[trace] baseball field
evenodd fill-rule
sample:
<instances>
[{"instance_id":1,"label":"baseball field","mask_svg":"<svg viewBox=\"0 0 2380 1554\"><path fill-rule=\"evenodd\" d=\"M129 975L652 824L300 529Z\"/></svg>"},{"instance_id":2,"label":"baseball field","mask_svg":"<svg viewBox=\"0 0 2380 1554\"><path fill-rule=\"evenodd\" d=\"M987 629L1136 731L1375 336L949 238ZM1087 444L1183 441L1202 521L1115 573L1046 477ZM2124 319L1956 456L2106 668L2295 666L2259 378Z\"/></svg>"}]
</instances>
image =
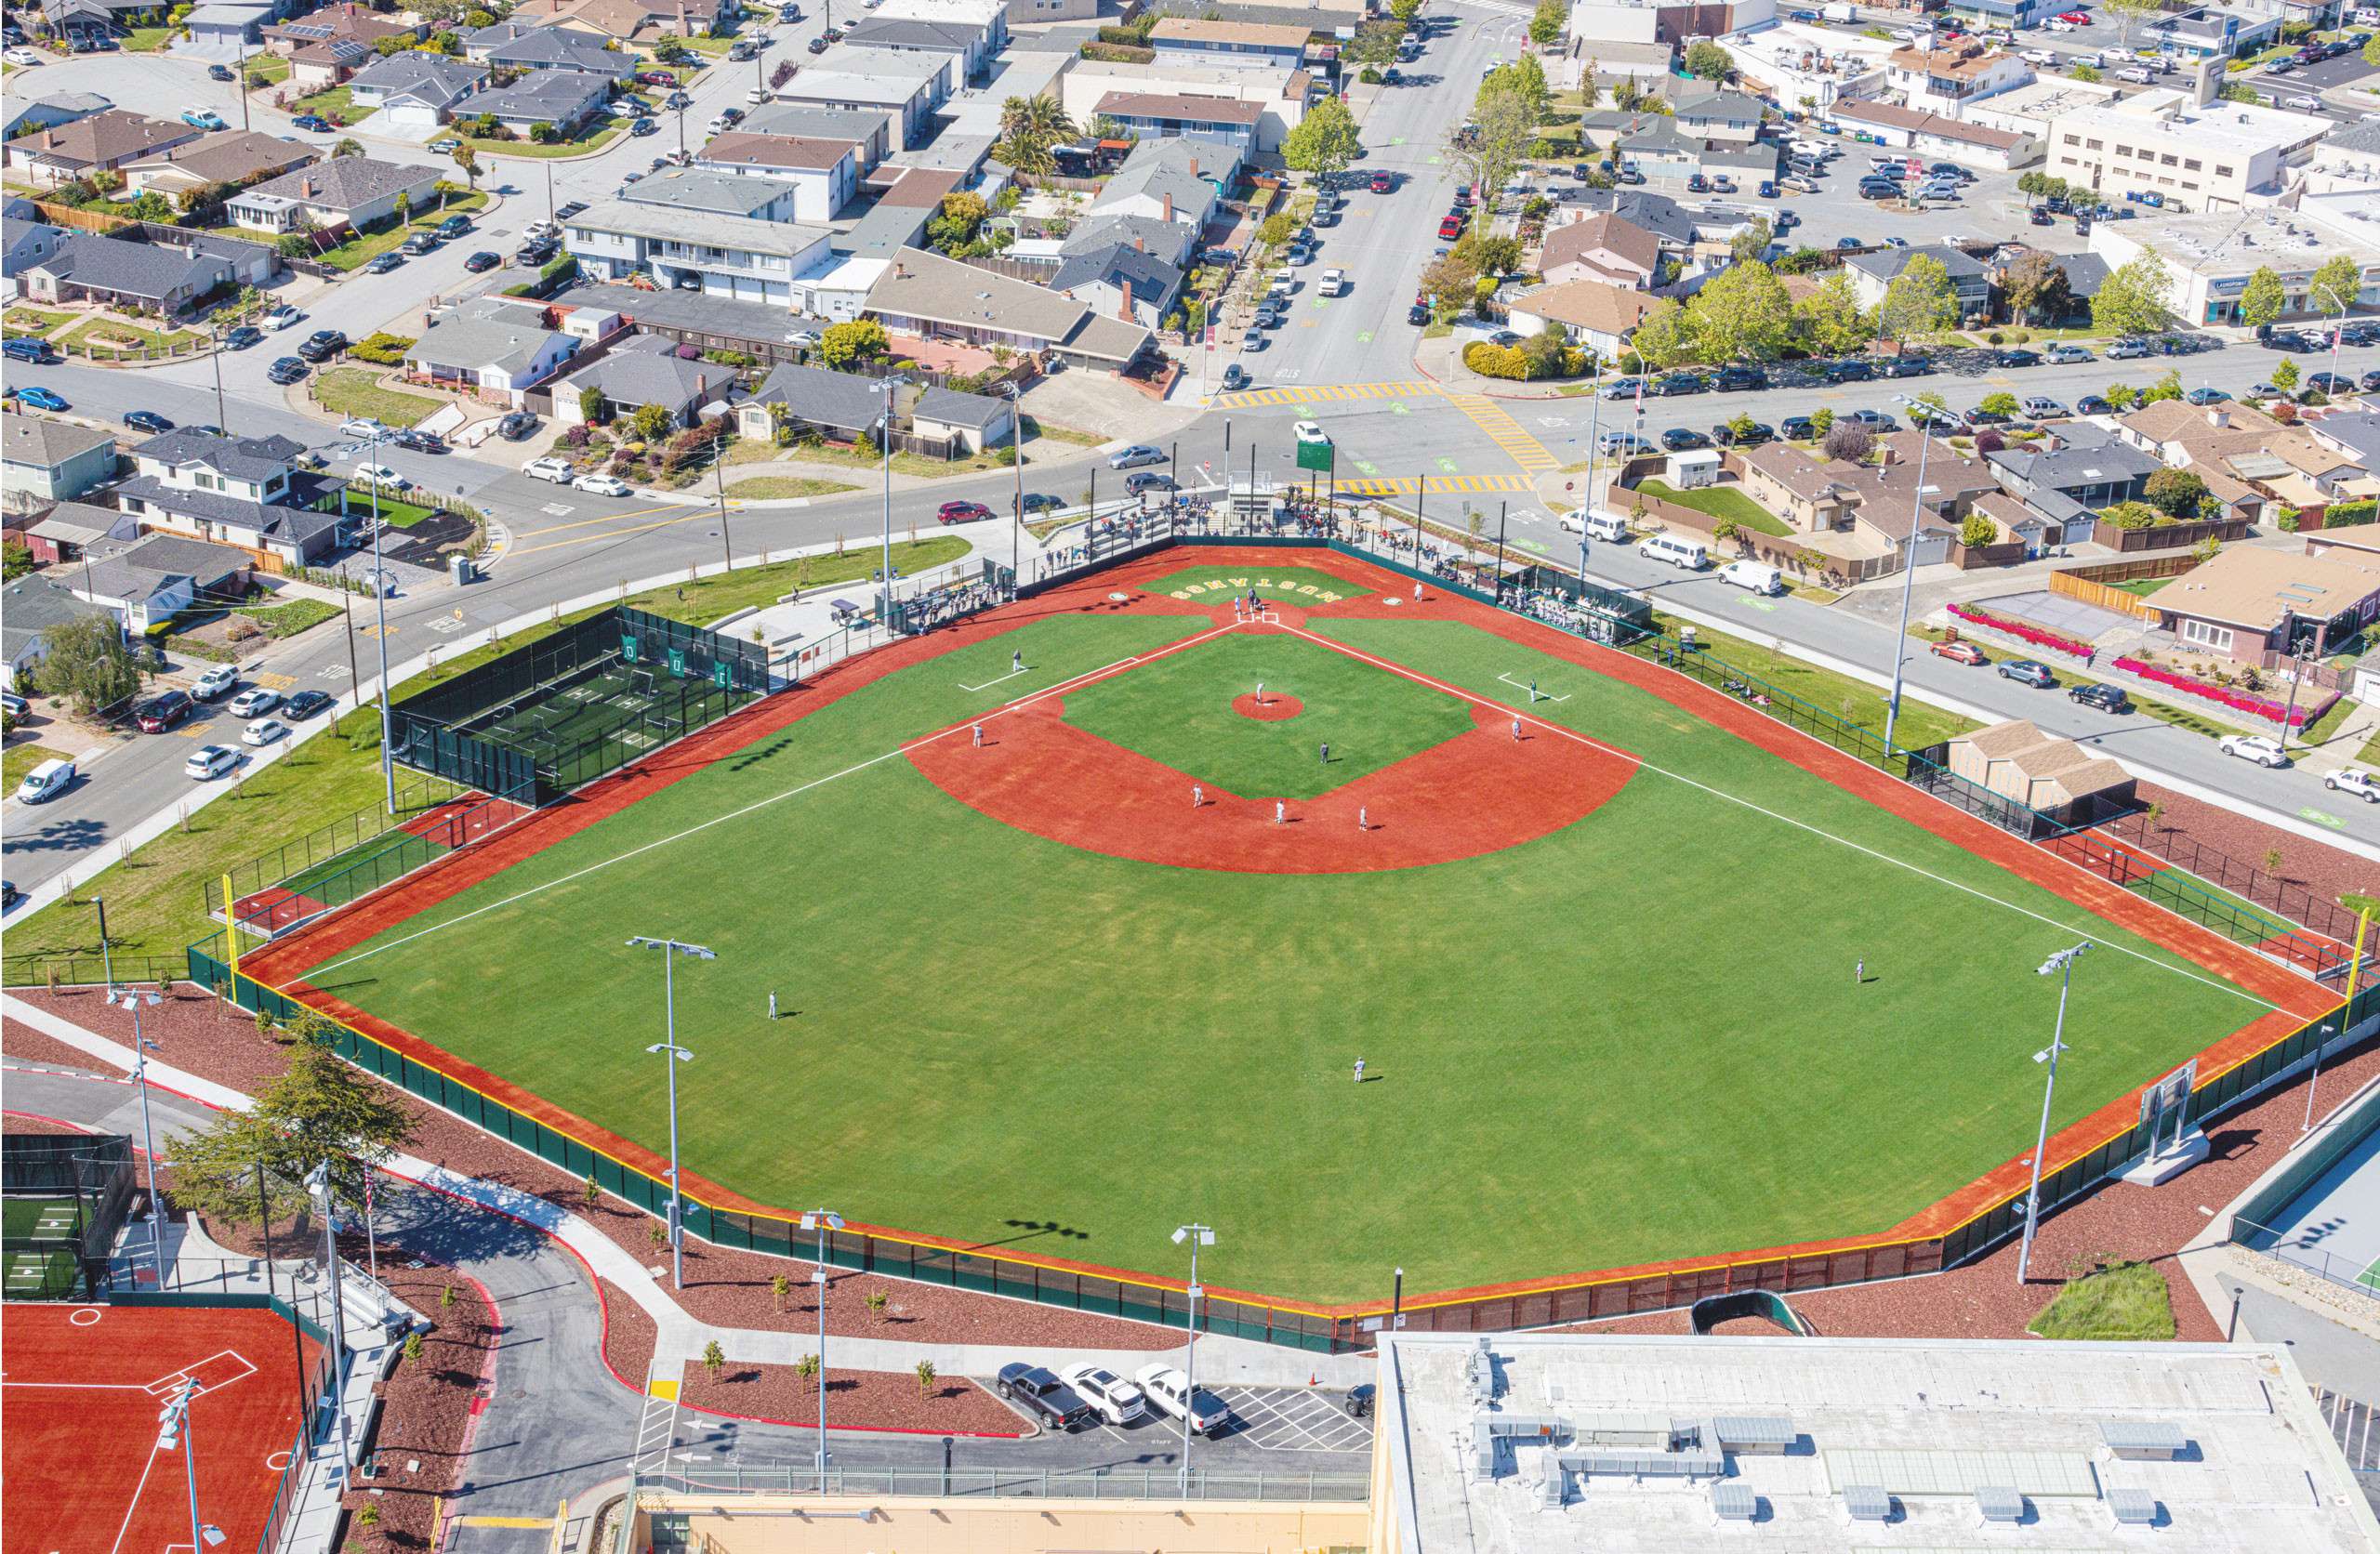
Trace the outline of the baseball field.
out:
<instances>
[{"instance_id":1,"label":"baseball field","mask_svg":"<svg viewBox=\"0 0 2380 1554\"><path fill-rule=\"evenodd\" d=\"M668 935L717 952L676 969L681 1124L687 1173L767 1205L1138 1271L1179 1272L1167 1233L1188 1218L1218 1229L1199 1271L1217 1284L1321 1303L1378 1297L1397 1265L1424 1291L1881 1231L2030 1149L2057 984L2033 972L2050 952L2092 940L2073 983L2055 1122L2075 1120L2262 1017L2306 984L2069 867L1663 671L1324 552L1179 550L844 665L619 777L610 804L573 800L271 953L271 980L417 1037L638 1146L666 1151L661 960L626 940Z\"/></svg>"}]
</instances>

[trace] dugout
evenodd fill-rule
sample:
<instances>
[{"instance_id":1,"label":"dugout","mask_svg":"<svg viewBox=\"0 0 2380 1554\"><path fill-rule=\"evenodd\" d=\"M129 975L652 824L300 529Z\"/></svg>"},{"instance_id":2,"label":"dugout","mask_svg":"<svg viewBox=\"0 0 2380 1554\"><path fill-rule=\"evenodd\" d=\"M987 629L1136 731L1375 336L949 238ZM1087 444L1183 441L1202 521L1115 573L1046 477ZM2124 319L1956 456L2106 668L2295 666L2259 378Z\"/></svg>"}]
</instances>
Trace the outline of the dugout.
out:
<instances>
[{"instance_id":1,"label":"dugout","mask_svg":"<svg viewBox=\"0 0 2380 1554\"><path fill-rule=\"evenodd\" d=\"M0 1295L9 1299L59 1299L97 1293L105 1287L109 1255L128 1212L135 1187L132 1143L128 1136L0 1134Z\"/></svg>"},{"instance_id":2,"label":"dugout","mask_svg":"<svg viewBox=\"0 0 2380 1554\"><path fill-rule=\"evenodd\" d=\"M392 757L397 762L487 793L521 797L540 806L724 717L772 690L766 648L625 606L613 606L397 703L391 710Z\"/></svg>"}]
</instances>

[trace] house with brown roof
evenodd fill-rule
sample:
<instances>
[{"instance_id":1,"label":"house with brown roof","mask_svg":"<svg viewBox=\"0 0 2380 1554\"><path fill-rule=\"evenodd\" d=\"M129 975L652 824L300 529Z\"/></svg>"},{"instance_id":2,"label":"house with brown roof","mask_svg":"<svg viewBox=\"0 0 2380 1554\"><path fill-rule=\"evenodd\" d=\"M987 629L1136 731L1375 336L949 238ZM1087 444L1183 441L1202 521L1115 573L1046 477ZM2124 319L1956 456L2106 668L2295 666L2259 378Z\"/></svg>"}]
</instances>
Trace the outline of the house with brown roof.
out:
<instances>
[{"instance_id":1,"label":"house with brown roof","mask_svg":"<svg viewBox=\"0 0 2380 1554\"><path fill-rule=\"evenodd\" d=\"M406 24L350 0L338 4L323 7L299 19L268 24L261 29L263 45L268 52L288 59L310 47L342 40L361 45L365 50L372 50L383 37L401 36L412 41L424 35L421 24Z\"/></svg>"},{"instance_id":2,"label":"house with brown roof","mask_svg":"<svg viewBox=\"0 0 2380 1554\"><path fill-rule=\"evenodd\" d=\"M1296 68L1301 64L1310 38L1310 28L1297 24L1166 17L1156 23L1148 37L1158 65L1196 65L1232 68Z\"/></svg>"},{"instance_id":3,"label":"house with brown roof","mask_svg":"<svg viewBox=\"0 0 2380 1554\"><path fill-rule=\"evenodd\" d=\"M1777 441L1739 454L1743 490L1747 495L1799 533L1814 535L1848 534L1854 543L1846 557L1884 561L1882 571L1895 571L1910 556L1920 566L1949 560L1949 544L1977 499L1998 488L1984 462L1964 456L1937 439L1930 450L1924 449L1924 434L1912 428L1876 438L1874 458L1862 464L1827 457L1821 451Z\"/></svg>"},{"instance_id":4,"label":"house with brown roof","mask_svg":"<svg viewBox=\"0 0 2380 1554\"><path fill-rule=\"evenodd\" d=\"M1836 120L1855 125L1880 145L2003 170L2023 166L2043 159L2043 143L2030 134L1999 128L1917 108L1874 100L1844 99L1828 112Z\"/></svg>"},{"instance_id":5,"label":"house with brown roof","mask_svg":"<svg viewBox=\"0 0 2380 1554\"><path fill-rule=\"evenodd\" d=\"M2300 550L2281 550L2242 545L2230 547L2162 587L2147 600L2180 649L2265 667L2268 654L2286 652L2295 643L2310 639L2314 653L2328 652L2370 624L2380 612L2380 557L2356 548L2308 546Z\"/></svg>"},{"instance_id":6,"label":"house with brown roof","mask_svg":"<svg viewBox=\"0 0 2380 1554\"><path fill-rule=\"evenodd\" d=\"M39 187L52 187L120 167L125 163L195 140L206 131L177 122L167 122L112 108L84 118L45 128L6 143L6 165Z\"/></svg>"},{"instance_id":7,"label":"house with brown roof","mask_svg":"<svg viewBox=\"0 0 2380 1554\"><path fill-rule=\"evenodd\" d=\"M1659 235L1610 212L1599 212L1548 231L1542 243L1539 270L1549 286L1586 279L1641 290L1654 286L1660 266L1661 242Z\"/></svg>"},{"instance_id":8,"label":"house with brown roof","mask_svg":"<svg viewBox=\"0 0 2380 1554\"><path fill-rule=\"evenodd\" d=\"M861 146L842 139L733 131L712 138L696 155L692 165L726 174L759 177L792 185L797 190L794 220L821 224L833 219L854 196L859 183Z\"/></svg>"},{"instance_id":9,"label":"house with brown roof","mask_svg":"<svg viewBox=\"0 0 2380 1554\"><path fill-rule=\"evenodd\" d=\"M1578 342L1606 361L1613 360L1626 350L1634 328L1659 300L1633 287L1598 280L1582 279L1534 288L1512 297L1508 307L1511 328L1524 334L1539 334L1547 323L1561 323Z\"/></svg>"},{"instance_id":10,"label":"house with brown roof","mask_svg":"<svg viewBox=\"0 0 2380 1554\"><path fill-rule=\"evenodd\" d=\"M2291 513L2306 515L2339 500L2369 494L2379 488L2359 459L2297 428L2285 426L2253 407L2228 402L2200 408L2180 401L2166 401L2131 412L2118 422L2121 438L2154 454L2165 464L2199 474L2223 508L2223 516L2255 522Z\"/></svg>"},{"instance_id":11,"label":"house with brown roof","mask_svg":"<svg viewBox=\"0 0 2380 1554\"><path fill-rule=\"evenodd\" d=\"M322 153L311 147L264 133L226 129L172 147L153 155L125 163L120 169L133 192L152 191L172 199L213 184L237 185L287 172L318 161Z\"/></svg>"},{"instance_id":12,"label":"house with brown roof","mask_svg":"<svg viewBox=\"0 0 2380 1554\"><path fill-rule=\"evenodd\" d=\"M1947 764L1952 772L2003 797L2056 815L2086 801L2097 808L2129 805L2135 780L2113 759L2086 753L2074 741L2047 735L2029 720L2011 720L1955 736L1948 743Z\"/></svg>"},{"instance_id":13,"label":"house with brown roof","mask_svg":"<svg viewBox=\"0 0 2380 1554\"><path fill-rule=\"evenodd\" d=\"M1103 95L1093 112L1113 120L1134 138L1194 137L1233 145L1245 153L1256 149L1258 126L1266 111L1262 103L1217 96L1117 91Z\"/></svg>"}]
</instances>

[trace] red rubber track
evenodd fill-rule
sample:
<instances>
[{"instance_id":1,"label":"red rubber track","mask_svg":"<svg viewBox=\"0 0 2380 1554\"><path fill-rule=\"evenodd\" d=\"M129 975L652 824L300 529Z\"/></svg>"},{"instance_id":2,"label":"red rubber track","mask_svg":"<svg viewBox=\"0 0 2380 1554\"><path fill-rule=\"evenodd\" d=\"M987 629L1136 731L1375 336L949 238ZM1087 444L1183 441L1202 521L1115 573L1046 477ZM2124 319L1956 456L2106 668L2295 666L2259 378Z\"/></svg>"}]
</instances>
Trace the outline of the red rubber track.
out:
<instances>
[{"instance_id":1,"label":"red rubber track","mask_svg":"<svg viewBox=\"0 0 2380 1554\"><path fill-rule=\"evenodd\" d=\"M667 1179L664 1158L302 981L298 975L703 767L787 728L830 702L889 675L1041 619L1078 612L1214 616L1211 609L1138 591L1134 585L1182 568L1181 556L1170 549L842 664L797 690L771 697L589 787L484 843L452 853L393 887L246 958L242 968L390 1047L657 1179ZM1410 599L1410 579L1334 551L1200 547L1200 564L1315 568L1380 592L1329 607L1330 616L1456 620L1636 688L1738 736L2214 972L2277 1007L2198 1053L2202 1086L2280 1040L2339 1001L2324 989L2089 872L1930 797L1740 703L1665 668L1425 585L1421 601ZM2029 1173L2023 1159L2013 1159L1887 1231L1408 1297L1409 1303L1447 1303L1841 1250L1939 1236L2024 1190ZM2054 1169L2123 1131L2137 1118L2138 1088L2055 1134L2045 1155ZM788 1213L686 1172L686 1190L717 1207L786 1219ZM1294 1312L1340 1317L1371 1313L1379 1303L1327 1306L1214 1286L1215 1295ZM1035 1255L1016 1259L1056 1270L1181 1288L1179 1279ZM971 1242L853 1223L853 1231L949 1250L981 1250Z\"/></svg>"}]
</instances>

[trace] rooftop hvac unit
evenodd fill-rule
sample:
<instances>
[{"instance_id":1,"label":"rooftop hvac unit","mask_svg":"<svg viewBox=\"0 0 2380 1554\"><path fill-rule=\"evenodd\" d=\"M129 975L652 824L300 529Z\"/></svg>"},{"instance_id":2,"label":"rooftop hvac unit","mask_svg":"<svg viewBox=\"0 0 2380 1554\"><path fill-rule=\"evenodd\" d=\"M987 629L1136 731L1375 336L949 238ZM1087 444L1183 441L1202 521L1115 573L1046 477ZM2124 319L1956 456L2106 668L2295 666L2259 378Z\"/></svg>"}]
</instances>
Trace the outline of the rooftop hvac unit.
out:
<instances>
[{"instance_id":1,"label":"rooftop hvac unit","mask_svg":"<svg viewBox=\"0 0 2380 1554\"><path fill-rule=\"evenodd\" d=\"M2105 1500L2116 1527L2154 1527L2159 1520L2161 1508L2153 1495L2142 1490L2111 1488L2106 1492Z\"/></svg>"},{"instance_id":2,"label":"rooftop hvac unit","mask_svg":"<svg viewBox=\"0 0 2380 1554\"><path fill-rule=\"evenodd\" d=\"M1849 1521L1880 1523L1892 1521L1894 1514L1892 1497L1884 1488L1871 1485L1846 1485L1842 1492L1844 1511Z\"/></svg>"},{"instance_id":3,"label":"rooftop hvac unit","mask_svg":"<svg viewBox=\"0 0 2380 1554\"><path fill-rule=\"evenodd\" d=\"M1750 1486L1737 1482L1724 1482L1711 1486L1711 1500L1714 1517L1718 1521L1752 1523L1759 1519L1759 1498Z\"/></svg>"},{"instance_id":4,"label":"rooftop hvac unit","mask_svg":"<svg viewBox=\"0 0 2380 1554\"><path fill-rule=\"evenodd\" d=\"M2188 1452L2190 1442L2179 1427L2166 1420L2109 1420L2101 1422L2100 1430L2105 1446L2118 1458L2131 1460L2173 1460Z\"/></svg>"},{"instance_id":5,"label":"rooftop hvac unit","mask_svg":"<svg viewBox=\"0 0 2380 1554\"><path fill-rule=\"evenodd\" d=\"M2026 1512L2025 1497L2018 1490L2005 1486L1978 1486L1974 1492L1974 1499L1983 1522L2014 1525L2023 1522Z\"/></svg>"},{"instance_id":6,"label":"rooftop hvac unit","mask_svg":"<svg viewBox=\"0 0 2380 1554\"><path fill-rule=\"evenodd\" d=\"M1720 1449L1745 1455L1782 1455L1796 1442L1800 1434L1789 1416L1723 1416L1712 1418L1710 1428L1712 1442Z\"/></svg>"}]
</instances>

